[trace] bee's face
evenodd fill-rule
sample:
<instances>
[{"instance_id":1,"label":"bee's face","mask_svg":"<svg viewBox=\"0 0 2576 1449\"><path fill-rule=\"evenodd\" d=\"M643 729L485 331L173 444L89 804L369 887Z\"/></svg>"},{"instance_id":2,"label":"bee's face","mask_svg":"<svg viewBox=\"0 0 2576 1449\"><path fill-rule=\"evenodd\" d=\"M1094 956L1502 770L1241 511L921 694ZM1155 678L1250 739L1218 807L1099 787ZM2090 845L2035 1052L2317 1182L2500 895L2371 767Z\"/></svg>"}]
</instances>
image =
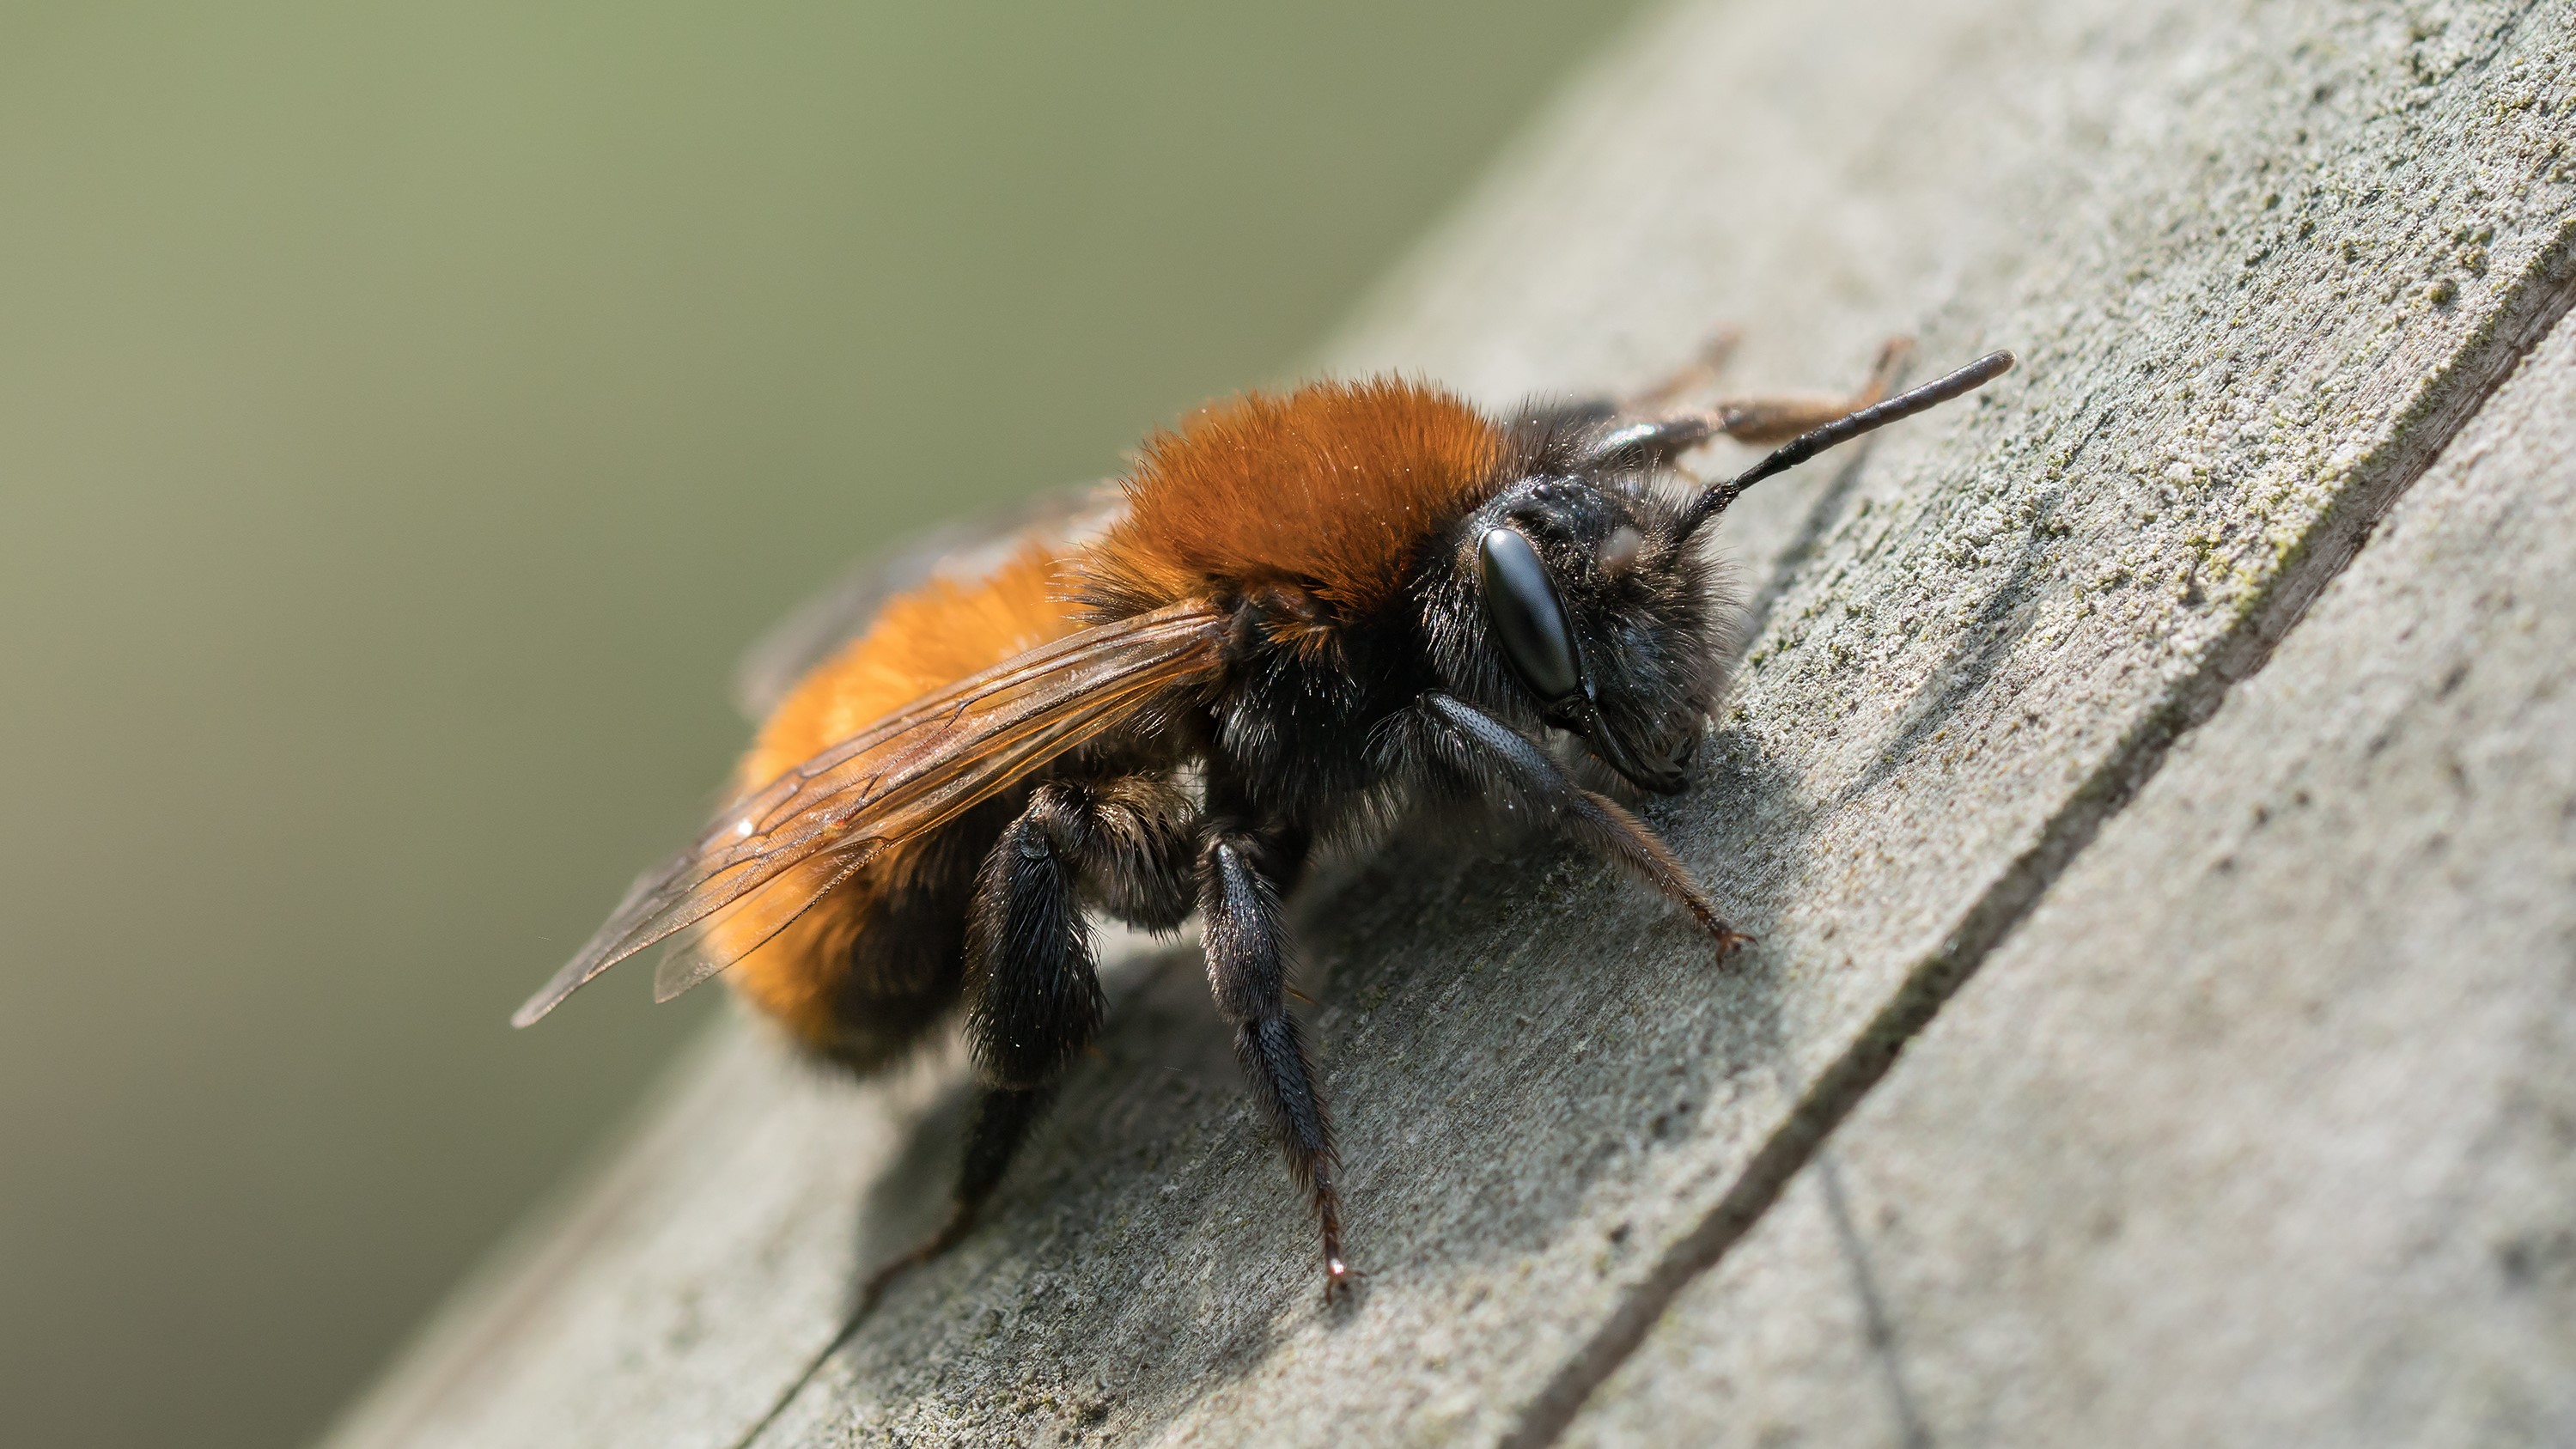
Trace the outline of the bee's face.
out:
<instances>
[{"instance_id":1,"label":"bee's face","mask_svg":"<svg viewBox=\"0 0 2576 1449\"><path fill-rule=\"evenodd\" d=\"M1578 736L1595 756L1640 789L1679 793L1723 676L1725 631L1711 567L1679 533L1680 504L1635 481L1540 476L1513 485L1477 513L1460 544L1459 592L1473 598L1451 618L1452 648L1434 647L1451 685L1491 710L1540 721Z\"/></svg>"}]
</instances>

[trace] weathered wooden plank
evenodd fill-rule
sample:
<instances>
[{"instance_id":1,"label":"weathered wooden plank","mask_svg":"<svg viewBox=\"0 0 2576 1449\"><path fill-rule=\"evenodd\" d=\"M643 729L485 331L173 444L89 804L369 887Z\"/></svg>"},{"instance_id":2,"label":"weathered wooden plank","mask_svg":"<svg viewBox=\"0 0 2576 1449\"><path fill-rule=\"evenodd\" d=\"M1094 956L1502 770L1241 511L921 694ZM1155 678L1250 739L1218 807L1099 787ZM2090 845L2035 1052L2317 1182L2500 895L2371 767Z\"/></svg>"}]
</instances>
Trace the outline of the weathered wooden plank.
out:
<instances>
[{"instance_id":1,"label":"weathered wooden plank","mask_svg":"<svg viewBox=\"0 0 2576 1449\"><path fill-rule=\"evenodd\" d=\"M1729 1258L1689 1290L1575 1425L1574 1444L2565 1444L2576 1438L2576 325L2564 321L2256 677L2244 684L2101 836Z\"/></svg>"},{"instance_id":2,"label":"weathered wooden plank","mask_svg":"<svg viewBox=\"0 0 2576 1449\"><path fill-rule=\"evenodd\" d=\"M624 1444L1214 1440L1225 1442L1545 1441L1753 1214L2165 750L2254 664L2567 299L2575 210L2566 5L2140 5L1849 1L1790 10L1710 5L1672 11L1601 68L1332 358L1443 375L1499 401L1527 388L1638 380L1721 320L1746 328L1742 375L1825 386L1851 378L1886 330L1915 330L1938 361L2009 344L2025 366L1982 398L1754 497L1727 533L1755 591L1761 628L1698 789L1652 815L1762 945L1720 973L1685 929L1601 869L1545 847L1397 848L1305 902L1308 987L1346 1153L1354 1256L1373 1275L1354 1304L1324 1311L1291 1193L1246 1109L1186 948L1134 956L1107 1037L971 1242L900 1287L763 1420L831 1339L834 1299L853 1236L890 1241L917 1220L938 1173L907 1175L812 1106L768 1121L752 1098L672 1135L725 1138L721 1182L680 1147L632 1168L633 1229L571 1244L554 1283L450 1326L437 1384L412 1373L343 1443L418 1442L411 1425L474 1423L484 1444L589 1438ZM689 1343L632 1331L720 1293L732 1309ZM848 1093L853 1114L893 1126L935 1094ZM685 1272L651 1243L693 1245Z\"/></svg>"},{"instance_id":3,"label":"weathered wooden plank","mask_svg":"<svg viewBox=\"0 0 2576 1449\"><path fill-rule=\"evenodd\" d=\"M1320 915L1314 955L1331 976L1317 1020L1350 1133L1354 1206L1378 1280L1348 1320L1300 1304L1305 1245L1254 1231L1284 1196L1244 1122L1196 1152L1204 1108L1099 1127L1126 1081L1093 1078L1048 1157L1064 1177L1031 1202L1045 1228L1001 1237L896 1303L829 1365L771 1442L828 1442L849 1429L989 1433L1015 1421L1011 1392L1094 1396L1104 1429L1308 1439L1511 1433L1562 1365L1575 1375L1619 1314L1682 1269L1814 1083L1857 1059L1886 1011L1966 963L1950 939L1989 932L2118 785L2262 640L2512 354L2496 335L2555 299L2567 209L2545 148L2566 96L2537 118L2499 106L2504 86L2558 84L2541 62L2565 44L2535 12L2494 10L2434 37L2382 36L2384 16L2188 8L2067 18L1981 11L1946 43L1875 9L1767 22L1853 37L1885 19L1899 55L1953 51L1958 93L2000 102L1931 116L1904 90L1816 77L1796 110L1849 147L1845 184L1889 220L1853 233L1833 206L1782 223L1777 266L1730 268L1716 226L1674 222L1676 175L1776 175L1728 98L1762 93L1790 37L1730 45L1735 15L1684 16L1600 89L1561 155L1539 157L1432 272L1462 279L1394 329L1459 318L1460 356L1422 344L1434 370L1504 393L1509 359L1578 348L1616 315L1686 328L1731 315L1762 339L1789 326L1757 293L1866 253L1885 274L1950 282L1924 332L1936 356L2011 340L2030 365L1980 412L1889 441L1774 612L1708 788L1665 817L1767 942L1739 978L1714 982L1679 930L1569 861L1469 876L1409 864L1374 873ZM2435 302L2426 267L2493 226L2476 303ZM1079 1183L1141 1133L1156 1168ZM1352 349L1393 361L1402 341Z\"/></svg>"}]
</instances>

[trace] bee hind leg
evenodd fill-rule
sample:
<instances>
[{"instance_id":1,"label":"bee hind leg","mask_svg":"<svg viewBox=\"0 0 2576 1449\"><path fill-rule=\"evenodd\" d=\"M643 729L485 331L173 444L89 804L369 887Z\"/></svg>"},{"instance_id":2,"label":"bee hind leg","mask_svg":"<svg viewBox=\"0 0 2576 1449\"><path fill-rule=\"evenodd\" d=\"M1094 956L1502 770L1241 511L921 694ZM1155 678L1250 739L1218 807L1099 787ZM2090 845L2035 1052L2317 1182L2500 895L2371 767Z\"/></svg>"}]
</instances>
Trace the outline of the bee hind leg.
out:
<instances>
[{"instance_id":1,"label":"bee hind leg","mask_svg":"<svg viewBox=\"0 0 2576 1449\"><path fill-rule=\"evenodd\" d=\"M1089 796L1074 786L1052 783L1040 786L986 855L977 875L966 939L967 1036L982 1083L951 1212L937 1233L876 1271L861 1294L863 1310L900 1274L943 1253L967 1235L1030 1130L1043 1114L1061 1074L1096 1036L1105 1013L1088 934L1074 895L1076 872L1096 834Z\"/></svg>"},{"instance_id":2,"label":"bee hind leg","mask_svg":"<svg viewBox=\"0 0 2576 1449\"><path fill-rule=\"evenodd\" d=\"M1014 1090L985 1087L980 1091L968 1132L968 1143L958 1185L947 1217L934 1233L902 1254L881 1265L866 1282L857 1304L862 1311L873 1306L891 1282L907 1271L942 1255L969 1234L984 1202L997 1187L1015 1151L1044 1111L1052 1092L1045 1090Z\"/></svg>"}]
</instances>

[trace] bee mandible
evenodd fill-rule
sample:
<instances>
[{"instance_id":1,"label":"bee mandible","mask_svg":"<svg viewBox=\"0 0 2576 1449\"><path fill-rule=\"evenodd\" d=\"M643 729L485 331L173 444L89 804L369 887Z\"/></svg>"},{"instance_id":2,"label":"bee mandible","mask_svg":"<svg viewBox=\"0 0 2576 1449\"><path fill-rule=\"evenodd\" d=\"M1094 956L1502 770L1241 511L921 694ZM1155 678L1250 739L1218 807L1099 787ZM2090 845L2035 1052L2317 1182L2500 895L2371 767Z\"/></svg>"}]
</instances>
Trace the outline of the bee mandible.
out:
<instances>
[{"instance_id":1,"label":"bee mandible","mask_svg":"<svg viewBox=\"0 0 2576 1449\"><path fill-rule=\"evenodd\" d=\"M1620 866L1683 910L1722 959L1744 943L1662 841L1615 797L1679 793L1725 679L1741 605L1725 591L1702 534L1745 489L1837 444L1977 388L2012 367L2005 351L1888 398L1907 349L1898 341L1855 397L1669 406L1710 372L1709 360L1630 402L1536 403L1496 417L1437 387L1392 376L1238 395L1150 438L1096 516L1062 510L891 595L863 585L826 604L761 661L785 686L736 775L737 793L695 843L636 883L597 934L513 1019L527 1026L609 966L667 939L655 989L664 1000L718 972L806 1049L863 1074L888 1067L960 1013L980 1084L951 1211L935 1235L879 1272L867 1294L961 1239L1104 1015L1087 914L1164 933L1200 915L1209 984L1247 1079L1318 1225L1326 1301L1348 1284L1334 1136L1312 1057L1289 1003L1290 945L1282 908L1319 846L1350 842L1419 803L1509 803ZM1702 487L1678 469L1682 457L1720 435L1777 449L1734 479Z\"/></svg>"}]
</instances>

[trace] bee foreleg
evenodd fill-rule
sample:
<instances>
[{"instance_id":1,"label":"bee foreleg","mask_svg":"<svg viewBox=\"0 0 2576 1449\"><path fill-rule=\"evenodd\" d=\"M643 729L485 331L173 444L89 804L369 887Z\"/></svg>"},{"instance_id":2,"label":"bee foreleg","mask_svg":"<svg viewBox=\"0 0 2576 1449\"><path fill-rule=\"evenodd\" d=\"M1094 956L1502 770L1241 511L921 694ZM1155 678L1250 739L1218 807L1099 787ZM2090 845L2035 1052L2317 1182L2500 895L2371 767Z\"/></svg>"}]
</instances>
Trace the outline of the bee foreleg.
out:
<instances>
[{"instance_id":1,"label":"bee foreleg","mask_svg":"<svg viewBox=\"0 0 2576 1449\"><path fill-rule=\"evenodd\" d=\"M1276 888L1255 866L1257 845L1239 833L1211 828L1199 864L1205 952L1212 992L1220 1014L1236 1028L1236 1050L1251 1088L1271 1123L1295 1180L1308 1194L1321 1230L1327 1302L1346 1287L1351 1273L1342 1255L1335 1152L1328 1112L1316 1087L1314 1067L1298 1025L1286 1006L1288 952Z\"/></svg>"},{"instance_id":2,"label":"bee foreleg","mask_svg":"<svg viewBox=\"0 0 2576 1449\"><path fill-rule=\"evenodd\" d=\"M1725 922L1658 835L1616 802L1573 784L1538 746L1490 716L1450 696L1436 693L1424 696L1419 711L1429 738L1446 746L1440 750L1453 769L1502 788L1523 799L1578 842L1619 864L1689 912L1700 928L1716 942L1721 959L1749 941Z\"/></svg>"}]
</instances>

